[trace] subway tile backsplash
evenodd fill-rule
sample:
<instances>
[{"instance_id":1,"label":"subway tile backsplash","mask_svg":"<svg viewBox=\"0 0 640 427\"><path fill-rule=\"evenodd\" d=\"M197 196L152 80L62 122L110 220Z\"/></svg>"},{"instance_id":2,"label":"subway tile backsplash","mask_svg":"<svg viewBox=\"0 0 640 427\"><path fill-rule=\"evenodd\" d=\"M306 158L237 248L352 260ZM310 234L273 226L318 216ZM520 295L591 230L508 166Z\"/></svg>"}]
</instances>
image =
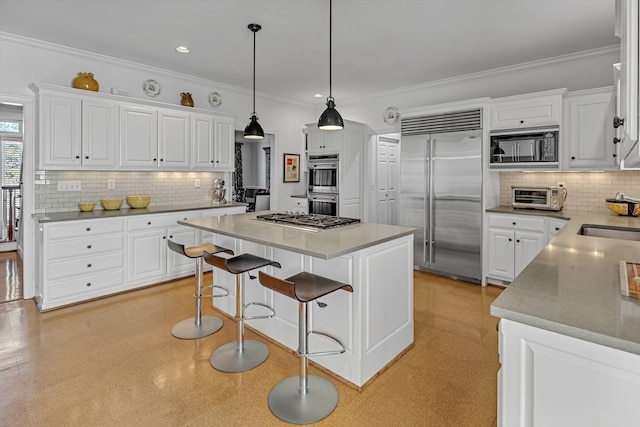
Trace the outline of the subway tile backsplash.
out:
<instances>
[{"instance_id":1,"label":"subway tile backsplash","mask_svg":"<svg viewBox=\"0 0 640 427\"><path fill-rule=\"evenodd\" d=\"M565 209L593 212L609 212L605 204L605 199L615 197L617 192L624 192L627 196L640 197L640 171L632 171L580 172L500 172L500 206L511 206L511 186L556 186L560 182L565 182L568 194L564 205Z\"/></svg>"},{"instance_id":2,"label":"subway tile backsplash","mask_svg":"<svg viewBox=\"0 0 640 427\"><path fill-rule=\"evenodd\" d=\"M219 178L224 179L224 173L198 172L184 172L98 171L37 171L35 178L35 213L65 212L78 210L77 205L78 201L96 201L96 209L101 209L99 199L106 197L113 198L136 194L146 194L152 197L151 206L181 205L202 203L210 201L209 190L213 185L214 179ZM81 191L58 191L58 181L81 181ZM111 190L107 188L108 180L115 180L115 189ZM200 188L195 187L196 179L200 179ZM230 182L226 186L230 192ZM127 207L125 201L122 207Z\"/></svg>"}]
</instances>

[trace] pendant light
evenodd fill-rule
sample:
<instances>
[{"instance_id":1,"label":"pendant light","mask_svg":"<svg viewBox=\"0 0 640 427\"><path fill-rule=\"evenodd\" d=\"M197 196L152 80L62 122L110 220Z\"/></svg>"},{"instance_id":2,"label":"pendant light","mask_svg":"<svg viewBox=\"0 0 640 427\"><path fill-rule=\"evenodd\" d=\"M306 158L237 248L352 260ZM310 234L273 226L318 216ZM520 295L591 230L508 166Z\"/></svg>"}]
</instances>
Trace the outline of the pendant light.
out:
<instances>
[{"instance_id":1,"label":"pendant light","mask_svg":"<svg viewBox=\"0 0 640 427\"><path fill-rule=\"evenodd\" d=\"M329 54L329 66L330 70L329 75L329 87L330 85L329 95L326 102L327 107L320 117L318 123L318 128L322 130L340 130L344 128L343 118L335 108L335 101L332 95L332 0L330 0L330 15Z\"/></svg>"},{"instance_id":2,"label":"pendant light","mask_svg":"<svg viewBox=\"0 0 640 427\"><path fill-rule=\"evenodd\" d=\"M253 110L252 114L250 118L250 123L246 127L244 131L244 137L248 139L264 139L264 132L258 121L255 110L255 78L256 50L255 48L256 32L260 30L261 26L258 24L249 24L248 27L253 33L254 38L253 59Z\"/></svg>"}]
</instances>

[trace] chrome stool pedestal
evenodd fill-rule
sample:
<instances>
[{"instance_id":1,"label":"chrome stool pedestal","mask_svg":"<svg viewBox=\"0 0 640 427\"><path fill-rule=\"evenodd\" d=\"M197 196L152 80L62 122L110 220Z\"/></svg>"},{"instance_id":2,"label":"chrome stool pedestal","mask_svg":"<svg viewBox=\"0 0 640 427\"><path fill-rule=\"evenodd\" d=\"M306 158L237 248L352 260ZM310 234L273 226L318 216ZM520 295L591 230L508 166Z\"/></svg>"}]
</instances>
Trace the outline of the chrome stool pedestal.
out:
<instances>
[{"instance_id":1,"label":"chrome stool pedestal","mask_svg":"<svg viewBox=\"0 0 640 427\"><path fill-rule=\"evenodd\" d=\"M236 275L236 311L235 318L237 322L237 340L223 345L214 351L210 358L210 363L216 370L233 373L242 372L255 368L264 362L269 354L268 347L262 342L244 339L244 321L249 320L272 318L275 314L273 308L261 303L253 302L245 304L244 299L244 279L243 274L255 269L267 266L274 266L280 268L280 263L250 254L243 254L230 258L224 258L211 254L205 254L204 259L207 263ZM252 305L261 306L271 312L267 315L245 316L245 309Z\"/></svg>"},{"instance_id":2,"label":"chrome stool pedestal","mask_svg":"<svg viewBox=\"0 0 640 427\"><path fill-rule=\"evenodd\" d=\"M202 298L224 296L228 295L228 290L221 287L212 285L203 288L203 257L205 253L218 253L222 252L233 255L233 251L228 249L211 244L206 244L190 247L168 240L168 247L175 252L190 258L196 258L196 292L193 296L196 302L195 312L195 316L179 322L173 327L171 332L176 338L185 339L198 339L212 334L220 330L223 325L223 320L216 316L202 316ZM203 290L208 288L212 289L211 295L203 295ZM220 289L224 292L223 294L215 295L213 289Z\"/></svg>"},{"instance_id":3,"label":"chrome stool pedestal","mask_svg":"<svg viewBox=\"0 0 640 427\"><path fill-rule=\"evenodd\" d=\"M336 338L323 333L309 330L309 320L308 303L340 289L353 292L353 288L349 285L307 272L300 273L283 280L261 272L259 276L261 284L267 288L299 301L299 345L297 351L300 357L300 374L281 381L272 388L268 398L269 408L275 416L285 421L296 424L307 424L316 422L328 416L336 408L338 401L338 393L336 387L329 381L321 377L308 374L308 357L335 354L341 354L345 352L345 346ZM322 335L336 342L341 348L341 350L309 353L309 337L311 333Z\"/></svg>"}]
</instances>

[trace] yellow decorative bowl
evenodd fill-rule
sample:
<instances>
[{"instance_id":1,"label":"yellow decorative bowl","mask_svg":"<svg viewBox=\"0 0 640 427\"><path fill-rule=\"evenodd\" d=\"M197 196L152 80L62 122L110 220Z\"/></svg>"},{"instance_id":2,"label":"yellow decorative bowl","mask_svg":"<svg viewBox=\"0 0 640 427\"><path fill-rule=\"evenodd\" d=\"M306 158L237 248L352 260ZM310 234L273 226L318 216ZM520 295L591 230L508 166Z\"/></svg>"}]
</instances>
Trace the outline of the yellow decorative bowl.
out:
<instances>
[{"instance_id":1,"label":"yellow decorative bowl","mask_svg":"<svg viewBox=\"0 0 640 427\"><path fill-rule=\"evenodd\" d=\"M78 202L78 207L80 211L85 212L90 212L94 210L96 203L94 202Z\"/></svg>"},{"instance_id":2,"label":"yellow decorative bowl","mask_svg":"<svg viewBox=\"0 0 640 427\"><path fill-rule=\"evenodd\" d=\"M106 210L119 210L123 202L123 198L104 198L100 200L102 208Z\"/></svg>"},{"instance_id":3,"label":"yellow decorative bowl","mask_svg":"<svg viewBox=\"0 0 640 427\"><path fill-rule=\"evenodd\" d=\"M126 199L128 205L132 208L137 209L146 208L150 204L151 200L151 196L147 195L129 195Z\"/></svg>"},{"instance_id":4,"label":"yellow decorative bowl","mask_svg":"<svg viewBox=\"0 0 640 427\"><path fill-rule=\"evenodd\" d=\"M610 211L616 214L623 216L640 216L640 204L634 203L634 202L615 200L617 199L606 199L606 205Z\"/></svg>"}]
</instances>

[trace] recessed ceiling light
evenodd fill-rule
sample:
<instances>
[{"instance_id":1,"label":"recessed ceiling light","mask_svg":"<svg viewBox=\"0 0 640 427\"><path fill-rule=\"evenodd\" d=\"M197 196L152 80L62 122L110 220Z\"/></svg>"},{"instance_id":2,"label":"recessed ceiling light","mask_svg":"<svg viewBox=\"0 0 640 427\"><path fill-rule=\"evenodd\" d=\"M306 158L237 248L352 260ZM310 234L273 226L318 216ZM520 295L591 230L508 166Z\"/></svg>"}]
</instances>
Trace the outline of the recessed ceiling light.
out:
<instances>
[{"instance_id":1,"label":"recessed ceiling light","mask_svg":"<svg viewBox=\"0 0 640 427\"><path fill-rule=\"evenodd\" d=\"M185 53L190 53L190 49L188 47L184 46L180 46L176 47L176 49L177 52L187 54Z\"/></svg>"},{"instance_id":2,"label":"recessed ceiling light","mask_svg":"<svg viewBox=\"0 0 640 427\"><path fill-rule=\"evenodd\" d=\"M318 93L317 93L313 96L316 98L322 98L323 96L322 94Z\"/></svg>"}]
</instances>

